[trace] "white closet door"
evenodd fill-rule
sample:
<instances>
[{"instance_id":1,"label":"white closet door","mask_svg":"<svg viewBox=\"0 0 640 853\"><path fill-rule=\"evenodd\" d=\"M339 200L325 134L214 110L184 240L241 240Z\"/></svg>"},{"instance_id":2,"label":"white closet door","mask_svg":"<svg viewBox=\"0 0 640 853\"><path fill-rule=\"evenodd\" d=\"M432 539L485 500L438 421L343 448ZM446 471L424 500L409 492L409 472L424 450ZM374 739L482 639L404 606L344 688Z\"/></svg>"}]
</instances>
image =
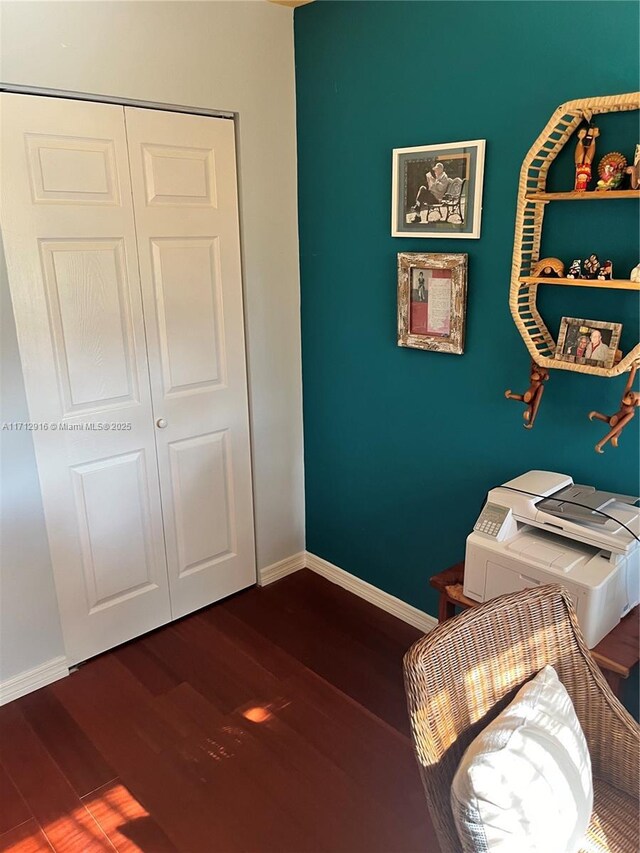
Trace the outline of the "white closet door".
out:
<instances>
[{"instance_id":1,"label":"white closet door","mask_svg":"<svg viewBox=\"0 0 640 853\"><path fill-rule=\"evenodd\" d=\"M124 122L123 107L67 100L7 94L0 95L1 154L1 215L10 282L31 421L38 425L33 434L68 663L80 661L170 620L170 610L142 308ZM5 431L2 438L10 447L11 435Z\"/></svg>"},{"instance_id":2,"label":"white closet door","mask_svg":"<svg viewBox=\"0 0 640 853\"><path fill-rule=\"evenodd\" d=\"M172 611L174 619L255 583L255 567L251 476L234 133L233 121L137 108L125 108L150 367Z\"/></svg>"}]
</instances>

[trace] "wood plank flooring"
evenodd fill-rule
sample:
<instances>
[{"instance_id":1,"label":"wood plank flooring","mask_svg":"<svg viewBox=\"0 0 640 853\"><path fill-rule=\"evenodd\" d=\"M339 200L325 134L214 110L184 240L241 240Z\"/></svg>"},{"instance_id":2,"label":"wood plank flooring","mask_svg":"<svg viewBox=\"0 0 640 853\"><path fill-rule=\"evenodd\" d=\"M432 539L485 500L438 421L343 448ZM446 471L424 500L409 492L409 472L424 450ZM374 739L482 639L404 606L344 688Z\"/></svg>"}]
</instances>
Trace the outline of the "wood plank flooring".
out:
<instances>
[{"instance_id":1,"label":"wood plank flooring","mask_svg":"<svg viewBox=\"0 0 640 853\"><path fill-rule=\"evenodd\" d=\"M266 588L248 590L88 662L69 677L0 709L0 850L15 853L113 851L170 853L437 853L438 847L430 824L409 739L401 669L402 655L419 634L416 630L305 569Z\"/></svg>"}]
</instances>

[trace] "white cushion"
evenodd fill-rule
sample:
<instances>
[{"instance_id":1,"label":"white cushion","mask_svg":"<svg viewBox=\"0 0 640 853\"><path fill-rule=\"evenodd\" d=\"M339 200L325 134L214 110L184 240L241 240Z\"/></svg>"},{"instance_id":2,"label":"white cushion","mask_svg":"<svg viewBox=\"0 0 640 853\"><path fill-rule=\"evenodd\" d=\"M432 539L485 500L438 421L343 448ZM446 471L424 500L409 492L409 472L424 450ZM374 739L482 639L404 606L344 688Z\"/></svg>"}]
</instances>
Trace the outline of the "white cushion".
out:
<instances>
[{"instance_id":1,"label":"white cushion","mask_svg":"<svg viewBox=\"0 0 640 853\"><path fill-rule=\"evenodd\" d=\"M569 696L552 666L545 666L533 679L521 688L510 705L480 733L465 752L454 778L451 793L451 804L463 850L467 853L498 850L502 853L577 853L590 821L593 802L593 787L590 757L585 738Z\"/></svg>"}]
</instances>

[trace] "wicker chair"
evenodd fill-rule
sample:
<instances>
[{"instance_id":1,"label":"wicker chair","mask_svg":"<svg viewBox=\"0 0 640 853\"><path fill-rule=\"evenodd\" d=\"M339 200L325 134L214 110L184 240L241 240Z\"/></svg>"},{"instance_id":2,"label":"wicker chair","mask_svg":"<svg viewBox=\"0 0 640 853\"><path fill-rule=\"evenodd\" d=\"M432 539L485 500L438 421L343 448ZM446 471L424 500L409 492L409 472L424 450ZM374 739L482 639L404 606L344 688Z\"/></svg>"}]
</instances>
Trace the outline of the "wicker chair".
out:
<instances>
[{"instance_id":1,"label":"wicker chair","mask_svg":"<svg viewBox=\"0 0 640 853\"><path fill-rule=\"evenodd\" d=\"M579 628L571 600L558 585L538 587L499 598L445 622L414 644L404 659L405 682L414 746L427 801L442 853L458 853L461 849L449 801L452 780L464 751L481 730L506 707L521 686L547 664L553 665L572 699L589 746L594 776L594 808L587 838L581 853L636 853L640 849L638 833L639 754L640 728L617 700L588 651Z\"/></svg>"}]
</instances>

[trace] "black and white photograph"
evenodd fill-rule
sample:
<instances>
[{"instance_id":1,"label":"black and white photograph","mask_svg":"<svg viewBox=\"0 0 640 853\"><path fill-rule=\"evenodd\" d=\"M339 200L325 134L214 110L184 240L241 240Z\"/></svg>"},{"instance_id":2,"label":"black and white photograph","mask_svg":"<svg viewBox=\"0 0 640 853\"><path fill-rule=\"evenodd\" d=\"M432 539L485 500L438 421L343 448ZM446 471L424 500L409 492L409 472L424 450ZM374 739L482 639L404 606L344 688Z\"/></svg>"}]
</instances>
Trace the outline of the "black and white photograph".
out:
<instances>
[{"instance_id":1,"label":"black and white photograph","mask_svg":"<svg viewBox=\"0 0 640 853\"><path fill-rule=\"evenodd\" d=\"M470 142L434 145L393 150L392 236L445 237L460 237L475 238L480 236L480 229L484 156L484 139Z\"/></svg>"},{"instance_id":2,"label":"black and white photograph","mask_svg":"<svg viewBox=\"0 0 640 853\"><path fill-rule=\"evenodd\" d=\"M582 319L563 317L561 321L560 331L555 356L557 360L608 368L613 366L622 328L621 323L612 323Z\"/></svg>"}]
</instances>

